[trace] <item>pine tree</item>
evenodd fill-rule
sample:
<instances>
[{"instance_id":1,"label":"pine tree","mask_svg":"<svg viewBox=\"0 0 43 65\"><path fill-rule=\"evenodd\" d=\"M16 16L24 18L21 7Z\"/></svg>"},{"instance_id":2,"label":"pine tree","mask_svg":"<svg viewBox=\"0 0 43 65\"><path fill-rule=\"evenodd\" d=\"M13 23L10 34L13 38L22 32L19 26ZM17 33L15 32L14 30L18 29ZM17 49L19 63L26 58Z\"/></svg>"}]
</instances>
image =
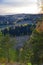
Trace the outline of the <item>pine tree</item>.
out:
<instances>
[{"instance_id":1,"label":"pine tree","mask_svg":"<svg viewBox=\"0 0 43 65\"><path fill-rule=\"evenodd\" d=\"M35 30L33 32L31 36L29 42L28 40L23 49L24 56L24 60L26 63L31 62L32 65L36 65L34 64L38 65L42 65L43 63L43 19L40 20L40 22L39 20Z\"/></svg>"}]
</instances>

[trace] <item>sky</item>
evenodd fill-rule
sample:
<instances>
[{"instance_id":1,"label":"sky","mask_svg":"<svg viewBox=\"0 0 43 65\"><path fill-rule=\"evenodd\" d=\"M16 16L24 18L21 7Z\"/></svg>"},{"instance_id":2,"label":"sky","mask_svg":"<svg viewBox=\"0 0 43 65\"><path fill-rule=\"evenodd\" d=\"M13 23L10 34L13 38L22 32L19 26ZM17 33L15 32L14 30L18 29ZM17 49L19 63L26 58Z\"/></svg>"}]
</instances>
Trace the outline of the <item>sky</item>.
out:
<instances>
[{"instance_id":1,"label":"sky","mask_svg":"<svg viewBox=\"0 0 43 65\"><path fill-rule=\"evenodd\" d=\"M37 4L37 0L0 0L0 15L4 15L13 14L19 14L23 13L30 14L35 14L39 12Z\"/></svg>"}]
</instances>

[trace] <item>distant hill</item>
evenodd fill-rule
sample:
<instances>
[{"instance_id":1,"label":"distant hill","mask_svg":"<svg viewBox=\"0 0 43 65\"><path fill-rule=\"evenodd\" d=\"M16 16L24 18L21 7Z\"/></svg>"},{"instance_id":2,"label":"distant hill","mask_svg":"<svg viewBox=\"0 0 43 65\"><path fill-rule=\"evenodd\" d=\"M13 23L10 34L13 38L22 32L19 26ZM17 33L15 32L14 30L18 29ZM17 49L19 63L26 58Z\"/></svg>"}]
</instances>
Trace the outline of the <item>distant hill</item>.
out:
<instances>
[{"instance_id":1,"label":"distant hill","mask_svg":"<svg viewBox=\"0 0 43 65\"><path fill-rule=\"evenodd\" d=\"M7 15L1 16L0 14L0 25L14 25L12 24L16 25L14 24L18 25L25 24L29 24L34 23L34 25L39 17L40 19L40 16L43 16L42 14L16 14L14 15Z\"/></svg>"}]
</instances>

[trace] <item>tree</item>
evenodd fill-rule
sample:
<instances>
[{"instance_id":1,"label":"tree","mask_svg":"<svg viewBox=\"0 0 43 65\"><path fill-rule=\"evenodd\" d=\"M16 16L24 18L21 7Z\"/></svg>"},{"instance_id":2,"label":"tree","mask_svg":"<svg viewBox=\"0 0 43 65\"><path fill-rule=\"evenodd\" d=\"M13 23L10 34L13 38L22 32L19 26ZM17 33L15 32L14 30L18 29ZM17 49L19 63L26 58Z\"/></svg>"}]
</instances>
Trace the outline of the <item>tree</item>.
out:
<instances>
[{"instance_id":1,"label":"tree","mask_svg":"<svg viewBox=\"0 0 43 65\"><path fill-rule=\"evenodd\" d=\"M9 35L5 35L7 36L4 36L4 38L2 42L3 44L4 42L4 48L6 53L6 57L8 61L9 63L10 61L10 49L14 49L13 48L16 42L15 43L15 39L13 40L11 39Z\"/></svg>"},{"instance_id":2,"label":"tree","mask_svg":"<svg viewBox=\"0 0 43 65\"><path fill-rule=\"evenodd\" d=\"M35 65L36 64L40 65L43 64L43 33L40 33L35 30L34 31L31 36L29 42L28 40L24 47L24 52L23 50L24 54L24 60L26 60L26 63L30 62Z\"/></svg>"},{"instance_id":3,"label":"tree","mask_svg":"<svg viewBox=\"0 0 43 65\"><path fill-rule=\"evenodd\" d=\"M3 41L3 35L1 31L0 32L0 62L4 61L5 56L5 52L3 48L2 39Z\"/></svg>"},{"instance_id":4,"label":"tree","mask_svg":"<svg viewBox=\"0 0 43 65\"><path fill-rule=\"evenodd\" d=\"M24 44L23 51L22 55L24 56L24 60L23 61L27 62L25 63L31 62L32 65L36 65L34 64L38 65L42 65L43 63L43 19L42 16L38 23L35 29L30 37L30 39Z\"/></svg>"},{"instance_id":5,"label":"tree","mask_svg":"<svg viewBox=\"0 0 43 65\"><path fill-rule=\"evenodd\" d=\"M15 38L13 41L9 35L5 35L5 37L0 31L0 61L4 60L2 59L6 60L2 62L7 62L5 61L9 62L10 62L11 59L9 58L11 58L10 53L10 49L14 49L13 48L16 42L15 43Z\"/></svg>"}]
</instances>

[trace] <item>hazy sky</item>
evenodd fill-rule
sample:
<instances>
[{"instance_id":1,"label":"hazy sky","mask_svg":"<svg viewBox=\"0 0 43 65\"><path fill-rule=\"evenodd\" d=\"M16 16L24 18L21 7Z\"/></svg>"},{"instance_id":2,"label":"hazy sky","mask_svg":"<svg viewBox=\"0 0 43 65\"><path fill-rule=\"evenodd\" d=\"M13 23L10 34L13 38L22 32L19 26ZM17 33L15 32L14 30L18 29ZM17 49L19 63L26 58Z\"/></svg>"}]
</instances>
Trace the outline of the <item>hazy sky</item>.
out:
<instances>
[{"instance_id":1,"label":"hazy sky","mask_svg":"<svg viewBox=\"0 0 43 65\"><path fill-rule=\"evenodd\" d=\"M38 8L36 2L37 4L37 0L0 0L0 15L12 14L23 13L33 13L31 14L36 13L38 12Z\"/></svg>"}]
</instances>

